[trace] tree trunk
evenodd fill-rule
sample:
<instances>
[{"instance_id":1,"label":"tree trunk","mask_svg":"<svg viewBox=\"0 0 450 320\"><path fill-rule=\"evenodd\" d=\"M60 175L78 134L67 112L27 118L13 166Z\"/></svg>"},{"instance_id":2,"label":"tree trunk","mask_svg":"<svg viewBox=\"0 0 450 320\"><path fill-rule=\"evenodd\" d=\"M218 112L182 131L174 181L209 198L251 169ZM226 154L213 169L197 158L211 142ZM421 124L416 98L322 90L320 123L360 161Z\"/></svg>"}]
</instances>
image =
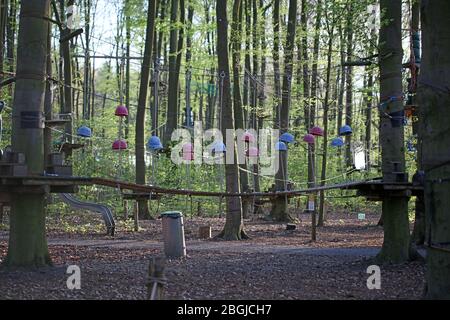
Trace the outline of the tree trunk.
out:
<instances>
[{"instance_id":1,"label":"tree trunk","mask_svg":"<svg viewBox=\"0 0 450 320\"><path fill-rule=\"evenodd\" d=\"M341 134L340 133L340 130L343 125L343 109L345 90L346 76L345 67L341 67L341 76L339 84L339 90L337 106L338 111L337 118L337 135ZM340 55L341 65L343 65L345 61L344 42L345 44L344 37L344 33L340 24L339 27L340 48L341 52ZM339 156L341 154L339 148L338 152Z\"/></svg>"},{"instance_id":2,"label":"tree trunk","mask_svg":"<svg viewBox=\"0 0 450 320\"><path fill-rule=\"evenodd\" d=\"M181 66L183 46L184 41L185 19L185 1L183 0L179 0L180 9L179 16L180 29L178 33L177 53L176 66L176 71L175 71L178 76L178 89L177 93L178 97L177 102L177 113L180 118L178 123L182 123L182 112L180 112L181 103L180 102L181 91L179 89L180 84L179 83L179 77Z\"/></svg>"},{"instance_id":3,"label":"tree trunk","mask_svg":"<svg viewBox=\"0 0 450 320\"><path fill-rule=\"evenodd\" d=\"M258 24L258 8L256 4L256 0L252 0L252 14L253 18L252 25L252 56L253 68L252 72L254 81L253 79L250 86L251 90L250 95L250 123L249 128L256 129L257 100L258 81L259 63L259 57L258 53L259 49Z\"/></svg>"},{"instance_id":4,"label":"tree trunk","mask_svg":"<svg viewBox=\"0 0 450 320\"><path fill-rule=\"evenodd\" d=\"M243 96L243 103L245 107L244 111L244 125L247 126L248 122L248 108L250 104L249 98L250 80L250 75L252 71L250 54L251 50L251 0L244 0L245 6L245 24L246 28L245 29L245 60L244 64L245 66Z\"/></svg>"},{"instance_id":5,"label":"tree trunk","mask_svg":"<svg viewBox=\"0 0 450 320\"><path fill-rule=\"evenodd\" d=\"M8 16L8 0L0 0L0 44L1 42L0 49L0 74L3 75L4 59L4 48L5 48L4 44L6 43L5 39L7 22Z\"/></svg>"},{"instance_id":6,"label":"tree trunk","mask_svg":"<svg viewBox=\"0 0 450 320\"><path fill-rule=\"evenodd\" d=\"M21 115L23 111L34 112L41 118L44 110L44 96L46 85L47 45L41 45L47 43L49 24L48 20L35 18L35 16L44 17L49 17L50 11L50 0L37 0L33 1L22 1L20 10L21 16L19 26L18 45L16 81L13 112L12 141L12 147L15 152L24 152L30 174L42 175L44 171L43 128L21 128ZM11 201L11 215L8 253L4 264L9 267L37 267L51 264L51 260L49 255L45 230L45 212L44 208L45 192L39 194L13 193Z\"/></svg>"},{"instance_id":7,"label":"tree trunk","mask_svg":"<svg viewBox=\"0 0 450 320\"><path fill-rule=\"evenodd\" d=\"M316 114L317 100L318 91L317 93L318 79L318 63L320 44L320 30L322 11L322 1L320 0L317 3L317 8L315 26L314 44L313 53L313 60L311 82L311 86L309 110L309 123L306 129L308 132L315 125L316 121ZM308 184L309 188L314 187L315 183L315 165L316 161L315 152L315 145L311 145L308 149Z\"/></svg>"},{"instance_id":8,"label":"tree trunk","mask_svg":"<svg viewBox=\"0 0 450 320\"><path fill-rule=\"evenodd\" d=\"M275 0L273 7L272 17L274 38L273 43L273 58L274 80L274 89L275 93L273 98L274 102L274 108L273 112L274 118L274 128L279 129L279 122L281 99L281 86L280 63L280 0Z\"/></svg>"},{"instance_id":9,"label":"tree trunk","mask_svg":"<svg viewBox=\"0 0 450 320\"><path fill-rule=\"evenodd\" d=\"M233 6L233 19L231 35L233 64L232 62L233 69L233 91L234 125L236 129L242 129L245 127L244 123L241 92L240 87L241 56L242 26L242 0L235 0ZM245 159L238 159L239 166L241 169L239 173L240 177L240 183L241 191L245 192L249 191L248 173L246 172L247 168L245 163ZM248 215L249 207L250 204L247 198L242 199L243 215L245 219Z\"/></svg>"},{"instance_id":10,"label":"tree trunk","mask_svg":"<svg viewBox=\"0 0 450 320\"><path fill-rule=\"evenodd\" d=\"M301 59L299 59L299 65L302 59L301 63L303 72L303 87L304 115L305 119L304 120L305 130L308 130L310 121L310 112L309 108L310 104L310 80L309 69L308 46L307 23L308 25L307 16L308 18L307 11L308 8L306 0L302 0L301 27L302 34L301 37Z\"/></svg>"},{"instance_id":11,"label":"tree trunk","mask_svg":"<svg viewBox=\"0 0 450 320\"><path fill-rule=\"evenodd\" d=\"M448 110L450 103L450 58L448 54L449 44L448 36L450 32L450 2L442 0L422 0L422 9L421 14L423 41L423 56L419 81L419 110L420 132L423 142L422 163L426 178L425 187L426 235L426 242L428 246L426 280L427 284L426 297L430 299L450 299L450 256L449 252L450 234L450 190L449 186L450 168L448 160L450 156L450 137L448 133L450 126L450 117Z\"/></svg>"},{"instance_id":12,"label":"tree trunk","mask_svg":"<svg viewBox=\"0 0 450 320\"><path fill-rule=\"evenodd\" d=\"M135 146L136 160L136 183L145 185L146 181L145 148L145 117L148 94L150 72L152 57L152 49L155 25L156 5L157 0L150 0L149 3L147 18L146 37L144 53L144 58L141 69L140 90L139 89L138 104L136 118L136 142ZM147 219L151 218L149 212L147 200L141 200L138 204L140 219Z\"/></svg>"},{"instance_id":13,"label":"tree trunk","mask_svg":"<svg viewBox=\"0 0 450 320\"><path fill-rule=\"evenodd\" d=\"M326 22L330 25L328 27L332 29L329 32L327 59L326 86L323 116L323 131L324 129L323 146L322 165L321 172L321 180L320 185L323 186L325 185L327 165L328 147L328 121L329 105L331 86L331 76L332 60L332 56L334 29L334 19L330 22ZM319 211L318 226L324 226L325 206L325 192L321 190L320 195L320 202Z\"/></svg>"},{"instance_id":14,"label":"tree trunk","mask_svg":"<svg viewBox=\"0 0 450 320\"><path fill-rule=\"evenodd\" d=\"M402 54L401 21L402 13L401 8L402 0L381 0L381 12L384 12L383 21L380 32L379 46L380 58L380 94L382 103L393 96L397 97L402 95ZM384 240L382 248L377 258L382 262L402 263L409 260L410 255L408 205L409 197L384 197L382 207L384 230ZM403 122L391 117L400 117L395 113L404 111L401 99L396 99L381 109L380 116L380 141L382 149L382 169L384 182L395 182L402 178L398 173L405 172L404 137Z\"/></svg>"},{"instance_id":15,"label":"tree trunk","mask_svg":"<svg viewBox=\"0 0 450 320\"><path fill-rule=\"evenodd\" d=\"M61 48L63 60L64 87L63 109L62 112L65 114L70 114L73 112L72 91L72 65L70 46L70 41L65 41L61 43ZM64 130L65 132L65 139L68 143L72 143L73 121L72 116L70 122L66 123ZM65 16L64 12L65 8L63 2L65 1L61 1L61 18L64 23L70 15ZM68 28L61 30L61 37L65 37L71 33L71 29ZM66 158L71 159L72 157L72 150L69 148L65 155ZM66 5L69 7L74 5L74 0L69 0Z\"/></svg>"},{"instance_id":16,"label":"tree trunk","mask_svg":"<svg viewBox=\"0 0 450 320\"><path fill-rule=\"evenodd\" d=\"M84 32L85 38L85 47L84 76L83 99L83 119L89 119L90 113L90 79L89 81L90 75L90 33L91 23L90 19L91 13L91 0L84 0L85 18L85 28Z\"/></svg>"},{"instance_id":17,"label":"tree trunk","mask_svg":"<svg viewBox=\"0 0 450 320\"><path fill-rule=\"evenodd\" d=\"M44 111L46 120L52 120L53 116L52 107L52 83L49 81L47 81L46 84L44 102ZM52 150L52 131L50 127L46 127L44 130L44 167L48 161L48 157ZM52 78L52 62L51 55L52 54L47 54L46 73L47 77ZM51 28L50 24L48 29L47 46L47 52L51 53Z\"/></svg>"},{"instance_id":18,"label":"tree trunk","mask_svg":"<svg viewBox=\"0 0 450 320\"><path fill-rule=\"evenodd\" d=\"M178 12L179 0L172 0L171 5L170 32L169 66L169 68L168 101L166 120L166 127L163 139L164 143L170 142L172 133L177 128L178 112L178 97L179 79L179 75L176 71L177 67L178 39L178 28L177 24L178 20Z\"/></svg>"},{"instance_id":19,"label":"tree trunk","mask_svg":"<svg viewBox=\"0 0 450 320\"><path fill-rule=\"evenodd\" d=\"M125 82L125 105L130 113L130 87L131 65L129 57L130 57L131 41L131 24L130 13L131 15L129 4L129 0L125 0L125 8L124 12L125 16L126 32L126 55L129 59L126 59ZM128 115L125 119L125 136L124 134L125 139L128 139L129 133L130 118Z\"/></svg>"},{"instance_id":20,"label":"tree trunk","mask_svg":"<svg viewBox=\"0 0 450 320\"><path fill-rule=\"evenodd\" d=\"M221 98L223 108L222 113L222 133L225 138L227 129L234 130L234 115L231 94L228 46L228 30L227 7L227 0L223 0L216 3L217 25L217 46L219 74L223 75L223 86L221 91L223 94ZM226 240L242 240L245 236L243 229L243 222L241 202L240 198L236 197L228 197L226 200L226 220L224 228L220 236ZM239 192L239 177L237 161L237 153L235 139L231 141L227 141L227 146L228 150L234 149L233 159L227 160L225 166L226 192L230 193Z\"/></svg>"},{"instance_id":21,"label":"tree trunk","mask_svg":"<svg viewBox=\"0 0 450 320\"><path fill-rule=\"evenodd\" d=\"M7 26L7 37L6 41L7 45L7 55L9 70L10 74L14 72L15 50L15 45L16 23L17 0L10 0L10 8L8 21ZM12 104L13 88L11 85L9 88L10 104Z\"/></svg>"},{"instance_id":22,"label":"tree trunk","mask_svg":"<svg viewBox=\"0 0 450 320\"><path fill-rule=\"evenodd\" d=\"M289 129L289 118L292 80L293 68L293 59L296 30L297 8L297 0L289 0L289 12L287 33L285 47L285 52L283 84L282 93L283 93L280 111L280 133L286 133ZM288 210L288 201L286 197L278 197L273 203L271 214L272 219L276 221L292 221L292 219L289 215ZM280 152L279 160L279 169L275 176L275 187L277 191L286 190L287 174L287 152Z\"/></svg>"},{"instance_id":23,"label":"tree trunk","mask_svg":"<svg viewBox=\"0 0 450 320\"><path fill-rule=\"evenodd\" d=\"M346 90L345 117L345 124L351 127L352 126L353 108L353 66L346 66ZM350 61L353 57L353 51L354 43L353 45L354 32L353 28L354 10L354 4L350 2L348 12L346 31L347 41L347 49L346 47L347 59ZM345 137L345 151L346 167L349 168L353 167L353 159L351 145L352 137L353 136L349 135Z\"/></svg>"},{"instance_id":24,"label":"tree trunk","mask_svg":"<svg viewBox=\"0 0 450 320\"><path fill-rule=\"evenodd\" d=\"M373 74L373 70L371 66L369 66L367 85L367 89L368 91L365 96L366 116L365 140L367 156L366 155L367 164L367 170L370 171L371 165L372 133L372 120L373 98L373 81L374 83Z\"/></svg>"},{"instance_id":25,"label":"tree trunk","mask_svg":"<svg viewBox=\"0 0 450 320\"><path fill-rule=\"evenodd\" d=\"M425 241L425 211L424 196L417 196L415 203L415 216L414 227L411 238L412 238L412 242L416 245L423 245ZM415 35L419 34L420 26L420 1L419 0L412 2L412 12L411 27L412 31L411 36L411 41L415 41L413 39ZM422 143L420 133L418 137L417 148L417 161L416 163L418 172L415 174L419 175L419 172L423 170L422 163ZM416 85L413 87L411 87L412 101L414 106L416 104L417 98L415 94L417 93L417 82L418 78L414 79ZM413 123L413 132L417 130L420 123L420 119L419 121ZM413 53L411 56L411 62L416 64L415 57ZM415 76L417 77L418 75L419 68L415 68L416 73ZM413 79L414 74L410 75ZM414 51L412 49L412 54ZM417 112L415 114L417 117Z\"/></svg>"}]
</instances>

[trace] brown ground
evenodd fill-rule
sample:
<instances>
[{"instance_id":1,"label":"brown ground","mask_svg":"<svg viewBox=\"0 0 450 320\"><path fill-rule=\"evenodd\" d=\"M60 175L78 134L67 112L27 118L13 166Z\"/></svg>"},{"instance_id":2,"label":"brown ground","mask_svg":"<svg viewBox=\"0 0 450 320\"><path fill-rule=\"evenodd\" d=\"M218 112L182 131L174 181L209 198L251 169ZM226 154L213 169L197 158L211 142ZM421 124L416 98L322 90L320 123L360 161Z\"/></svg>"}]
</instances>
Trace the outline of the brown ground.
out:
<instances>
[{"instance_id":1,"label":"brown ground","mask_svg":"<svg viewBox=\"0 0 450 320\"><path fill-rule=\"evenodd\" d=\"M185 227L188 255L185 259L168 261L167 272L168 283L166 294L167 299L417 299L421 297L424 284L424 263L418 262L393 266L381 266L382 290L368 290L366 284L368 276L367 269L382 243L382 229L376 226L378 215L368 215L367 220L359 221L355 215L335 214L329 216L326 226L318 229L318 242L310 243L310 225L308 215L303 215L295 231L285 231L285 225L266 222L262 220L246 221L246 230L252 239L246 241L232 242L209 240L198 240L198 226L210 224L215 235L220 231L224 223L224 219L190 218L185 219ZM119 223L115 239L104 235L98 220L90 215L77 213L77 215L64 216L58 221L49 221L49 247L55 267L34 271L14 271L0 270L0 299L146 299L146 279L149 257L162 254L161 220L141 222L142 231L135 233L126 228L124 223ZM81 267L82 289L78 291L69 291L66 286L66 267L75 264ZM8 231L0 231L0 263L6 254ZM86 226L85 232L63 230L62 221L67 225Z\"/></svg>"}]
</instances>

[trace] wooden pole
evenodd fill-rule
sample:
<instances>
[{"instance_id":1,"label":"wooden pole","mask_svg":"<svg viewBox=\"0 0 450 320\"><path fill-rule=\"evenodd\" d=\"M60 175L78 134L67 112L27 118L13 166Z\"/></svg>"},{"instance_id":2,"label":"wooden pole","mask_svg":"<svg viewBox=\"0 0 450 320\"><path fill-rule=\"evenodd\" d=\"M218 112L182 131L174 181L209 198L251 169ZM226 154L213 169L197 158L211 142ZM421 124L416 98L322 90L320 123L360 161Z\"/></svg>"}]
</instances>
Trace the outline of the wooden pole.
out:
<instances>
[{"instance_id":1,"label":"wooden pole","mask_svg":"<svg viewBox=\"0 0 450 320\"><path fill-rule=\"evenodd\" d=\"M165 274L165 267L166 263L163 257L155 257L150 260L149 269L149 280L147 285L148 293L148 300L164 300L164 287L167 281Z\"/></svg>"},{"instance_id":2,"label":"wooden pole","mask_svg":"<svg viewBox=\"0 0 450 320\"><path fill-rule=\"evenodd\" d=\"M135 202L134 211L134 231L137 232L139 231L139 202L137 201Z\"/></svg>"},{"instance_id":3,"label":"wooden pole","mask_svg":"<svg viewBox=\"0 0 450 320\"><path fill-rule=\"evenodd\" d=\"M312 193L310 196L308 203L308 209L311 213L311 240L312 242L316 241L317 228L316 225L316 193ZM315 149L313 144L309 144L308 146L310 150L308 154L312 157L311 158L309 162L311 166L311 171L312 175L311 177L312 182L312 186L314 189L316 185L315 168L315 160L314 162L315 156L314 151Z\"/></svg>"}]
</instances>

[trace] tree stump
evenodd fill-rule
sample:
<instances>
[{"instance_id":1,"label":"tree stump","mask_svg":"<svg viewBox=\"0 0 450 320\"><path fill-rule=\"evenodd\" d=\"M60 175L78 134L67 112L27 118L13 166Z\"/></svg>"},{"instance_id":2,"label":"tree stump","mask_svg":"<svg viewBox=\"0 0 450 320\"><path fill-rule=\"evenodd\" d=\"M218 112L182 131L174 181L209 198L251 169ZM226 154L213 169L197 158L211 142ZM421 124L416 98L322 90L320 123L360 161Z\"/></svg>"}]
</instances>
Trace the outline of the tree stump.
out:
<instances>
[{"instance_id":1,"label":"tree stump","mask_svg":"<svg viewBox=\"0 0 450 320\"><path fill-rule=\"evenodd\" d=\"M199 238L202 239L210 239L212 237L211 226L200 226L199 229Z\"/></svg>"}]
</instances>

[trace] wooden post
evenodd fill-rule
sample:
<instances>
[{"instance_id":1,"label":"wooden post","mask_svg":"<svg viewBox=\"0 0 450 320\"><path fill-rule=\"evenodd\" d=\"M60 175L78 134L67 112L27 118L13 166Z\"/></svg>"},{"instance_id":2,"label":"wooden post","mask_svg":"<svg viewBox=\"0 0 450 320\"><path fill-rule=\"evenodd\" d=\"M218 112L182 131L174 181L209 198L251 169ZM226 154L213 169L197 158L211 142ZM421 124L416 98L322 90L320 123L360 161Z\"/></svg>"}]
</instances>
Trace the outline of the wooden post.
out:
<instances>
[{"instance_id":1,"label":"wooden post","mask_svg":"<svg viewBox=\"0 0 450 320\"><path fill-rule=\"evenodd\" d=\"M308 202L308 210L311 214L311 240L312 242L316 241L316 199L317 193L313 193L309 195ZM310 188L314 188L316 187L315 162L315 149L313 144L309 144L308 146L308 150L309 150L308 154L310 157L309 166L310 166L309 170L311 173L311 181L309 187Z\"/></svg>"},{"instance_id":2,"label":"wooden post","mask_svg":"<svg viewBox=\"0 0 450 320\"><path fill-rule=\"evenodd\" d=\"M200 226L199 229L199 238L202 239L210 239L211 237L211 226L207 225L209 226Z\"/></svg>"},{"instance_id":3,"label":"wooden post","mask_svg":"<svg viewBox=\"0 0 450 320\"><path fill-rule=\"evenodd\" d=\"M128 204L127 200L123 200L124 217L125 220L128 220L128 214L129 216L128 209Z\"/></svg>"},{"instance_id":4,"label":"wooden post","mask_svg":"<svg viewBox=\"0 0 450 320\"><path fill-rule=\"evenodd\" d=\"M149 269L149 280L147 286L148 292L148 296L147 294L149 300L163 300L164 296L164 287L167 281L165 274L165 259L162 257L155 257L150 260Z\"/></svg>"},{"instance_id":5,"label":"wooden post","mask_svg":"<svg viewBox=\"0 0 450 320\"><path fill-rule=\"evenodd\" d=\"M316 197L315 195L311 195L309 196L308 205L308 210L311 214L311 240L312 242L316 241L316 233L317 235L316 226L316 209L315 211L316 206L315 201Z\"/></svg>"},{"instance_id":6,"label":"wooden post","mask_svg":"<svg viewBox=\"0 0 450 320\"><path fill-rule=\"evenodd\" d=\"M137 232L139 231L139 203L140 202L136 201L134 207L134 231Z\"/></svg>"}]
</instances>

